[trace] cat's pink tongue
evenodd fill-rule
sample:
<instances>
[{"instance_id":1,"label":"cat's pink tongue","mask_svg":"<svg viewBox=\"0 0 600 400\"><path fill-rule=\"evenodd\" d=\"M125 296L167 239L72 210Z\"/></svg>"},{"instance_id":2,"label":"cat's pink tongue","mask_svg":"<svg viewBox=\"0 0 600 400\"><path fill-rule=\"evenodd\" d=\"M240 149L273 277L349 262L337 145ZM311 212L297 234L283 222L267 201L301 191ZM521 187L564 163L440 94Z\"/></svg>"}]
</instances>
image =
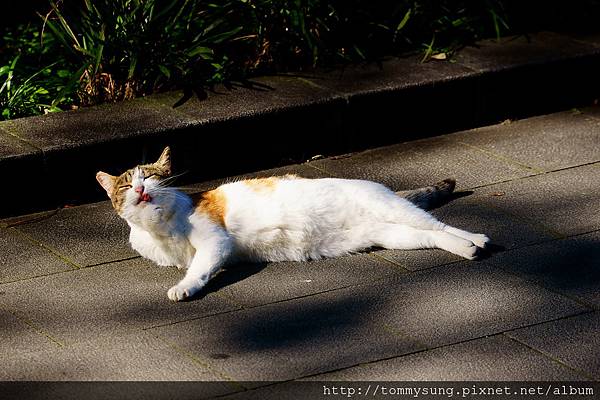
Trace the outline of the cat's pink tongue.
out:
<instances>
[{"instance_id":1,"label":"cat's pink tongue","mask_svg":"<svg viewBox=\"0 0 600 400\"><path fill-rule=\"evenodd\" d=\"M149 202L153 199L152 198L148 193L145 193L141 195L139 200L141 201L139 202Z\"/></svg>"}]
</instances>

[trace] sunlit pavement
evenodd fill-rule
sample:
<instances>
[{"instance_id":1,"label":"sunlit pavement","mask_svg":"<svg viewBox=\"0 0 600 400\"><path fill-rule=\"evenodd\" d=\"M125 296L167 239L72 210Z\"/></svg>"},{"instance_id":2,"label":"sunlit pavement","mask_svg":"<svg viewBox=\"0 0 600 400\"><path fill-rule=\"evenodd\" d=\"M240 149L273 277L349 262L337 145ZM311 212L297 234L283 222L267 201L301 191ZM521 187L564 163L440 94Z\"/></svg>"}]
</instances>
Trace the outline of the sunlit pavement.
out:
<instances>
[{"instance_id":1,"label":"sunlit pavement","mask_svg":"<svg viewBox=\"0 0 600 400\"><path fill-rule=\"evenodd\" d=\"M2 256L0 263L0 380L212 380L223 381L214 394L236 392L248 381L277 381L306 378L348 380L600 380L600 124L600 110L591 107L491 126L258 173L264 175L294 172L302 176L362 178L382 182L395 190L410 189L454 176L463 195L433 212L442 220L468 230L488 234L500 250L479 261L464 261L440 250L404 251L379 250L332 260L233 266L216 277L200 297L185 303L170 303L165 293L183 274L175 268L162 268L138 257L128 246L126 224L115 215L108 201L4 220L0 229ZM216 181L187 187L189 193L217 185Z\"/></svg>"}]
</instances>

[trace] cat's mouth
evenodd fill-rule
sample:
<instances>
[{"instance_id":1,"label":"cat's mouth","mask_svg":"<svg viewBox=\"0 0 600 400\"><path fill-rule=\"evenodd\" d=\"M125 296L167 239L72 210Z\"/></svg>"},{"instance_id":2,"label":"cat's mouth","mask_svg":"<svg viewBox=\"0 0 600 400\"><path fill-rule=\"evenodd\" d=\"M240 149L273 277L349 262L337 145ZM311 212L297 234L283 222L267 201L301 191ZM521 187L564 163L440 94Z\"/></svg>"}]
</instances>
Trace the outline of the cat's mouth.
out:
<instances>
[{"instance_id":1,"label":"cat's mouth","mask_svg":"<svg viewBox=\"0 0 600 400\"><path fill-rule=\"evenodd\" d=\"M152 197L147 193L144 193L139 196L137 203L138 204L142 202L148 202L148 203L152 201Z\"/></svg>"}]
</instances>

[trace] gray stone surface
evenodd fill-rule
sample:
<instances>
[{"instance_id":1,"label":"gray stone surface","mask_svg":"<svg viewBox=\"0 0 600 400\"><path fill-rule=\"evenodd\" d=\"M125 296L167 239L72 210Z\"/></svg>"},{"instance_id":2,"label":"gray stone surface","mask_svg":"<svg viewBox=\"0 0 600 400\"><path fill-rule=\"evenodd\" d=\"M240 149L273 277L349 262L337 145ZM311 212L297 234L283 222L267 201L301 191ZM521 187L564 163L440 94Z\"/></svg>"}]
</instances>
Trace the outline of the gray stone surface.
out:
<instances>
[{"instance_id":1,"label":"gray stone surface","mask_svg":"<svg viewBox=\"0 0 600 400\"><path fill-rule=\"evenodd\" d=\"M116 104L109 104L96 107L83 108L75 112L52 113L42 116L31 118L21 118L3 122L2 127L13 134L15 134L47 152L64 150L70 148L80 148L87 145L140 135L147 135L151 132L157 133L174 126L186 126L190 119L173 113L166 107L159 107L143 98Z\"/></svg>"},{"instance_id":2,"label":"gray stone surface","mask_svg":"<svg viewBox=\"0 0 600 400\"><path fill-rule=\"evenodd\" d=\"M550 32L540 32L540 33L521 36L506 37L498 40L485 40L478 42L476 46L466 47L459 52L455 58L459 64L479 72L496 71L529 64L536 64L587 53L595 50L595 46L574 40L566 36Z\"/></svg>"},{"instance_id":3,"label":"gray stone surface","mask_svg":"<svg viewBox=\"0 0 600 400\"><path fill-rule=\"evenodd\" d=\"M586 376L580 374L502 335L493 336L426 351L419 353L363 365L332 373L314 377L315 380L368 381L374 378L383 381L514 381L588 380Z\"/></svg>"},{"instance_id":4,"label":"gray stone surface","mask_svg":"<svg viewBox=\"0 0 600 400\"><path fill-rule=\"evenodd\" d=\"M480 128L451 135L453 139L462 142L478 147L497 155L503 159L513 160L519 164L546 171L600 161L600 120L592 117L600 115L596 108L590 108L583 111L569 111L516 121L509 123Z\"/></svg>"},{"instance_id":5,"label":"gray stone surface","mask_svg":"<svg viewBox=\"0 0 600 400\"><path fill-rule=\"evenodd\" d=\"M499 184L484 188L479 192L483 195L480 198L482 205L495 208L529 222L529 224L547 229L549 233L556 235L570 235L588 232L600 229L600 215L597 211L600 207L600 164L595 164L564 170Z\"/></svg>"},{"instance_id":6,"label":"gray stone surface","mask_svg":"<svg viewBox=\"0 0 600 400\"><path fill-rule=\"evenodd\" d=\"M390 262L395 264L400 267L411 271L415 271L438 267L443 265L460 262L464 259L451 253L442 250L436 249L404 250L392 250L384 249L375 251L374 254L387 260Z\"/></svg>"},{"instance_id":7,"label":"gray stone surface","mask_svg":"<svg viewBox=\"0 0 600 400\"><path fill-rule=\"evenodd\" d=\"M432 270L402 276L384 283L371 286L369 292L374 303L371 310L372 316L396 331L407 337L417 338L429 348L494 334L535 323L576 314L586 308L566 298L523 281L498 269L481 263L465 262L436 268Z\"/></svg>"},{"instance_id":8,"label":"gray stone surface","mask_svg":"<svg viewBox=\"0 0 600 400\"><path fill-rule=\"evenodd\" d=\"M37 149L24 141L17 138L9 134L1 127L4 125L0 123L0 160L22 157L26 156L37 155L41 156L41 152Z\"/></svg>"},{"instance_id":9,"label":"gray stone surface","mask_svg":"<svg viewBox=\"0 0 600 400\"><path fill-rule=\"evenodd\" d=\"M33 326L29 325L27 320L15 317L15 311L7 309L0 303L0 352L4 363L7 358L12 356L33 351L54 350L60 346L47 337L41 332L37 331ZM1 286L0 288L0 302L6 295ZM0 380L7 380L1 375L4 375L1 371L0 374ZM5 367L0 365L0 371Z\"/></svg>"},{"instance_id":10,"label":"gray stone surface","mask_svg":"<svg viewBox=\"0 0 600 400\"><path fill-rule=\"evenodd\" d=\"M309 164L322 169L338 177L364 179L380 182L395 190L404 190L432 184L446 178L452 177L457 180L457 189L463 189L513 178L530 175L532 171L516 166L507 164L502 161L489 157L485 154L456 142L452 137L441 137L420 140L386 147L345 156L315 161Z\"/></svg>"},{"instance_id":11,"label":"gray stone surface","mask_svg":"<svg viewBox=\"0 0 600 400\"><path fill-rule=\"evenodd\" d=\"M206 123L210 121L224 121L264 114L269 112L283 110L289 107L302 107L316 102L331 105L332 109L339 107L343 104L342 100L334 91L313 85L291 76L270 76L272 77L255 78L249 80L251 87L247 87L237 84L230 89L219 85L214 92L207 92L208 100L203 100L194 95L186 99L182 91L177 91L160 94L150 97L151 101L174 109L176 114L181 115L191 119L197 123Z\"/></svg>"},{"instance_id":12,"label":"gray stone surface","mask_svg":"<svg viewBox=\"0 0 600 400\"><path fill-rule=\"evenodd\" d=\"M44 171L43 155L41 151L9 134L2 127L4 123L0 122L0 171L3 171L2 180L2 185L7 190L3 197L0 209L0 216L23 214L25 209L40 208L41 203L40 193L44 193L44 198L47 197L45 182L47 181ZM33 173L36 177L35 181L31 181Z\"/></svg>"},{"instance_id":13,"label":"gray stone surface","mask_svg":"<svg viewBox=\"0 0 600 400\"><path fill-rule=\"evenodd\" d=\"M460 79L474 74L472 70L454 63L444 62L421 62L422 57L416 56L390 59L380 65L376 63L354 66L349 66L343 69L330 72L322 71L313 71L299 74L301 78L309 80L312 84L332 89L336 92L354 95L380 91L395 90L409 87L430 85L434 83L438 84L447 80Z\"/></svg>"},{"instance_id":14,"label":"gray stone surface","mask_svg":"<svg viewBox=\"0 0 600 400\"><path fill-rule=\"evenodd\" d=\"M471 195L458 198L443 206L431 211L438 219L452 226L476 233L483 233L492 239L493 244L505 249L521 247L553 238L544 229L525 223L521 220L493 208L483 206L479 198L483 189L478 189ZM429 250L403 251L397 250L380 250L377 254L403 267L413 271L429 268L462 260L462 258L442 250Z\"/></svg>"},{"instance_id":15,"label":"gray stone surface","mask_svg":"<svg viewBox=\"0 0 600 400\"><path fill-rule=\"evenodd\" d=\"M222 380L219 376L212 374L209 370L164 342L145 332L141 332L129 335L95 341L73 346L56 346L52 349L23 352L7 352L3 357L3 362L0 366L0 380L39 381L91 381L154 380L188 381L193 380L211 381ZM222 390L212 395L227 393L233 390L224 382Z\"/></svg>"},{"instance_id":16,"label":"gray stone surface","mask_svg":"<svg viewBox=\"0 0 600 400\"><path fill-rule=\"evenodd\" d=\"M16 228L33 238L33 239L50 247L80 266L86 266L138 256L128 243L129 227L116 213L108 201L77 207L62 209L56 214L40 220L20 225Z\"/></svg>"},{"instance_id":17,"label":"gray stone surface","mask_svg":"<svg viewBox=\"0 0 600 400\"><path fill-rule=\"evenodd\" d=\"M426 273L405 275L376 284L349 288L285 302L158 328L153 331L173 343L189 351L212 367L237 380L278 380L295 378L365 362L421 349L494 334L519 327L581 312L585 308L567 299L529 284L488 266L468 264L437 268Z\"/></svg>"},{"instance_id":18,"label":"gray stone surface","mask_svg":"<svg viewBox=\"0 0 600 400\"><path fill-rule=\"evenodd\" d=\"M198 301L175 303L168 300L165 292L182 278L183 273L175 268L156 267L149 262L141 259L134 260L104 265L29 280L2 285L1 289L4 293L0 298L0 306L4 305L29 319L63 343L69 344L93 340L102 337L115 337L132 331L236 309L238 307L219 295L210 294Z\"/></svg>"},{"instance_id":19,"label":"gray stone surface","mask_svg":"<svg viewBox=\"0 0 600 400\"><path fill-rule=\"evenodd\" d=\"M600 313L596 312L547 323L509 332L508 335L545 354L567 365L587 373L589 377L597 381L600 377L600 339L598 333L600 329Z\"/></svg>"},{"instance_id":20,"label":"gray stone surface","mask_svg":"<svg viewBox=\"0 0 600 400\"><path fill-rule=\"evenodd\" d=\"M362 297L359 290L327 293L178 324L151 330L167 340L188 351L212 369L238 381L255 381L286 380L353 365L362 362L408 353L423 348L414 340L384 329L384 321L378 321L366 298Z\"/></svg>"},{"instance_id":21,"label":"gray stone surface","mask_svg":"<svg viewBox=\"0 0 600 400\"><path fill-rule=\"evenodd\" d=\"M225 380L231 383L212 387L215 395L274 380L332 376L326 374L338 370L340 379L521 379L552 380L599 378L597 331L599 296L597 264L600 235L600 163L578 166L596 161L594 128L600 119L597 109L589 108L581 114L561 113L484 129L245 175L249 177L294 173L308 177L336 176L373 179L398 190L426 185L450 176L457 178L459 190L474 187L474 194L460 198L432 212L450 225L490 235L495 243L508 248L479 262L466 262L441 251L381 251L307 263L279 263L230 267L212 281L201 295L189 302L171 303L165 292L185 274L173 268L160 268L136 256L127 243L127 228L107 202L0 220L0 345L0 379L88 379ZM301 106L302 88L279 102ZM223 180L187 186L185 191L209 190ZM533 175L538 169L567 168L563 170ZM195 398L194 394L173 392L180 398ZM151 109L169 108L168 104L153 103ZM171 110L182 118L202 118Z\"/></svg>"},{"instance_id":22,"label":"gray stone surface","mask_svg":"<svg viewBox=\"0 0 600 400\"><path fill-rule=\"evenodd\" d=\"M276 302L358 284L364 284L375 280L388 278L394 275L403 273L403 270L386 261L368 254L360 254L333 259L305 262L286 262L236 266L226 271L209 284L211 290L217 289L223 294L235 300L235 302L247 306L253 306Z\"/></svg>"},{"instance_id":23,"label":"gray stone surface","mask_svg":"<svg viewBox=\"0 0 600 400\"><path fill-rule=\"evenodd\" d=\"M489 263L513 273L518 274L531 281L578 299L588 304L600 307L600 270L597 263L600 258L600 232L595 232L590 234L582 235L503 253L489 259Z\"/></svg>"},{"instance_id":24,"label":"gray stone surface","mask_svg":"<svg viewBox=\"0 0 600 400\"><path fill-rule=\"evenodd\" d=\"M0 228L0 249L2 249L2 254L0 258L0 283L2 283L34 277L40 275L50 274L55 272L71 270L73 267L67 264L51 253L42 247L28 240L12 228Z\"/></svg>"}]
</instances>

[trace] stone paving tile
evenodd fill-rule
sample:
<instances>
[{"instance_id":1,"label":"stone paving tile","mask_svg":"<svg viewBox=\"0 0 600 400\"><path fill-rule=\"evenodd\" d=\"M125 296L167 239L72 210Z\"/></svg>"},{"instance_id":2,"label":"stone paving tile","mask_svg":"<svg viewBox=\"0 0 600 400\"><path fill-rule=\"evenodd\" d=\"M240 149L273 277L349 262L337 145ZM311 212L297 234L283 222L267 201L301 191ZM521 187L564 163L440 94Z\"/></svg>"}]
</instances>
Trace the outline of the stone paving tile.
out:
<instances>
[{"instance_id":1,"label":"stone paving tile","mask_svg":"<svg viewBox=\"0 0 600 400\"><path fill-rule=\"evenodd\" d=\"M90 342L76 346L56 346L52 349L31 351L26 353L11 352L3 355L3 362L0 366L0 380L59 381L63 380L77 381L168 380L176 380L180 381L193 380L213 381L222 379L160 340L145 332L141 332L129 335Z\"/></svg>"},{"instance_id":2,"label":"stone paving tile","mask_svg":"<svg viewBox=\"0 0 600 400\"><path fill-rule=\"evenodd\" d=\"M600 328L600 312L595 312L564 319L509 332L508 335L527 345L568 365L589 374L596 380L600 379L600 339L598 335Z\"/></svg>"},{"instance_id":3,"label":"stone paving tile","mask_svg":"<svg viewBox=\"0 0 600 400\"><path fill-rule=\"evenodd\" d=\"M5 216L22 214L24 209L30 207L39 208L40 204L39 193L43 193L47 197L46 183L43 159L41 151L11 135L7 134L2 128L3 124L0 121L0 170L5 172L2 177L2 183L4 188L10 188L11 196L4 196L0 210L0 215ZM30 179L24 178L29 171L36 172L36 181L33 186ZM12 173L5 173L10 170Z\"/></svg>"},{"instance_id":4,"label":"stone paving tile","mask_svg":"<svg viewBox=\"0 0 600 400\"><path fill-rule=\"evenodd\" d=\"M579 112L570 111L514 121L510 123L485 127L457 133L452 135L453 140L466 143L494 153L503 158L508 158L522 164L541 170L552 170L600 161L600 120L595 119L590 116L599 114L595 107Z\"/></svg>"},{"instance_id":5,"label":"stone paving tile","mask_svg":"<svg viewBox=\"0 0 600 400\"><path fill-rule=\"evenodd\" d=\"M586 377L502 335L484 338L373 363L362 365L337 372L316 376L313 380L367 381L371 380L390 381L511 381L586 380Z\"/></svg>"},{"instance_id":6,"label":"stone paving tile","mask_svg":"<svg viewBox=\"0 0 600 400\"><path fill-rule=\"evenodd\" d=\"M5 132L2 128L2 124L0 124L0 159L4 161L6 157L11 158L15 158L34 155L40 153L40 151L34 147L27 143Z\"/></svg>"},{"instance_id":7,"label":"stone paving tile","mask_svg":"<svg viewBox=\"0 0 600 400\"><path fill-rule=\"evenodd\" d=\"M235 86L230 89L220 86L213 92L208 92L206 101L192 95L187 101L182 91L174 91L155 95L149 98L152 102L156 102L174 109L176 113L197 121L226 120L237 118L241 116L250 116L257 115L287 107L302 106L315 102L333 102L338 101L341 107L343 102L336 92L326 88L308 84L291 76L272 76L251 79L249 83L254 83L253 87L245 87Z\"/></svg>"},{"instance_id":8,"label":"stone paving tile","mask_svg":"<svg viewBox=\"0 0 600 400\"><path fill-rule=\"evenodd\" d=\"M373 314L392 329L410 337L417 338L430 348L494 334L520 327L578 313L588 309L575 302L534 285L525 282L505 272L482 263L472 262L466 262L439 267L422 273L407 274L384 284L374 285L370 289L379 305L373 307Z\"/></svg>"},{"instance_id":9,"label":"stone paving tile","mask_svg":"<svg viewBox=\"0 0 600 400\"><path fill-rule=\"evenodd\" d=\"M576 303L488 266L474 263L465 263L436 269L422 273L408 274L388 279L383 283L349 288L294 300L157 328L152 331L192 353L208 365L239 381L290 379L357 364L423 349L485 336L524 326L578 313L587 309Z\"/></svg>"},{"instance_id":10,"label":"stone paving tile","mask_svg":"<svg viewBox=\"0 0 600 400\"><path fill-rule=\"evenodd\" d=\"M125 222L116 213L109 202L101 202L92 204L60 210L56 215L30 223L19 225L18 229L39 242L49 246L80 266L85 266L124 259L138 255L128 244L129 228Z\"/></svg>"},{"instance_id":11,"label":"stone paving tile","mask_svg":"<svg viewBox=\"0 0 600 400\"><path fill-rule=\"evenodd\" d=\"M343 127L342 134L336 137L336 145L331 149L339 153L348 151L404 141L425 136L431 136L431 132L448 132L463 129L467 121L474 120L477 106L476 94L478 87L478 80L470 78L477 72L453 63L445 62L421 63L421 57L413 55L403 58L393 58L377 63L346 67L343 71L309 71L299 74L311 84L329 88L345 95L346 102L342 119ZM436 118L423 118L423 112L426 108ZM323 139L333 136L329 133Z\"/></svg>"},{"instance_id":12,"label":"stone paving tile","mask_svg":"<svg viewBox=\"0 0 600 400\"><path fill-rule=\"evenodd\" d=\"M600 270L597 263L600 258L600 231L588 234L542 244L504 253L491 258L486 262L552 289L581 300L596 307L600 307Z\"/></svg>"},{"instance_id":13,"label":"stone paving tile","mask_svg":"<svg viewBox=\"0 0 600 400\"><path fill-rule=\"evenodd\" d=\"M593 164L513 181L482 188L480 200L482 205L498 209L506 213L514 215L532 224L549 229L556 234L568 235L589 232L600 228L600 215L597 211L600 207L600 164Z\"/></svg>"},{"instance_id":14,"label":"stone paving tile","mask_svg":"<svg viewBox=\"0 0 600 400\"><path fill-rule=\"evenodd\" d=\"M496 71L522 65L540 63L555 59L581 54L588 54L593 45L576 41L566 36L551 32L540 32L540 33L517 36L505 37L498 41L494 39L479 41L476 47L467 46L454 57L458 64L480 72L489 71Z\"/></svg>"},{"instance_id":15,"label":"stone paving tile","mask_svg":"<svg viewBox=\"0 0 600 400\"><path fill-rule=\"evenodd\" d=\"M550 235L542 229L526 224L512 216L491 208L481 205L478 194L482 189L478 189L474 194L456 199L445 205L432 211L432 214L445 223L472 232L485 234L492 239L492 243L507 249L518 247L537 242L552 239ZM418 250L414 251L386 250L378 251L377 254L412 271L429 268L461 260L463 258L442 250L436 249L434 250ZM496 257L493 253L491 257Z\"/></svg>"},{"instance_id":16,"label":"stone paving tile","mask_svg":"<svg viewBox=\"0 0 600 400\"><path fill-rule=\"evenodd\" d=\"M295 164L276 168L254 172L246 174L193 184L182 187L182 190L187 193L193 193L213 189L224 183L243 179L269 177L276 176L280 176L288 174L295 174L304 178L322 178L331 177L328 174L315 168L313 168L306 164Z\"/></svg>"},{"instance_id":17,"label":"stone paving tile","mask_svg":"<svg viewBox=\"0 0 600 400\"><path fill-rule=\"evenodd\" d=\"M361 254L344 257L307 262L286 262L236 266L218 276L210 283L207 289L212 290L218 289L221 293L235 300L235 302L247 306L254 306L317 293L352 285L361 284L371 281L403 273L401 269L386 261L366 254Z\"/></svg>"},{"instance_id":18,"label":"stone paving tile","mask_svg":"<svg viewBox=\"0 0 600 400\"><path fill-rule=\"evenodd\" d=\"M514 178L530 175L531 171L490 158L485 154L456 142L451 136L416 141L386 147L345 156L315 161L309 163L338 177L373 180L384 184L394 190L405 190L432 184L446 178L452 177L457 180L458 189L462 189Z\"/></svg>"},{"instance_id":19,"label":"stone paving tile","mask_svg":"<svg viewBox=\"0 0 600 400\"><path fill-rule=\"evenodd\" d=\"M129 137L136 134L146 134L150 131L161 131L174 125L181 125L189 122L189 118L184 118L169 111L165 106L161 113L161 108L143 98L116 104L107 104L95 107L82 108L76 112L70 112L52 113L32 119L28 118L21 118L3 122L2 126L5 130L17 135L47 152L80 146L84 144L90 144ZM127 133L122 129L127 125Z\"/></svg>"},{"instance_id":20,"label":"stone paving tile","mask_svg":"<svg viewBox=\"0 0 600 400\"><path fill-rule=\"evenodd\" d=\"M13 313L6 309L0 303L0 351L3 361L11 355L20 354L31 351L38 351L58 348L59 345L48 338L42 333L37 332L34 328L21 319L17 318ZM0 302L6 295L0 286ZM3 363L0 363L0 372L3 367ZM0 380L7 380L2 377L0 373Z\"/></svg>"},{"instance_id":21,"label":"stone paving tile","mask_svg":"<svg viewBox=\"0 0 600 400\"><path fill-rule=\"evenodd\" d=\"M73 267L65 263L42 247L31 242L18 233L12 228L0 228L0 247L2 250L2 254L0 258L0 283L23 279L46 274L73 269Z\"/></svg>"},{"instance_id":22,"label":"stone paving tile","mask_svg":"<svg viewBox=\"0 0 600 400\"><path fill-rule=\"evenodd\" d=\"M175 268L156 267L151 262L140 259L109 264L23 281L2 285L3 294L0 298L0 305L4 305L41 327L61 342L68 344L91 340L100 337L117 336L131 331L231 310L238 308L225 299L213 294L192 302L174 303L168 300L165 292L183 277L183 273Z\"/></svg>"},{"instance_id":23,"label":"stone paving tile","mask_svg":"<svg viewBox=\"0 0 600 400\"><path fill-rule=\"evenodd\" d=\"M287 380L391 356L404 354L423 348L416 341L383 329L382 323L376 321L366 298L361 295L360 288L349 291L328 293L245 310L159 328L151 330L192 354L212 369L238 381L268 381Z\"/></svg>"},{"instance_id":24,"label":"stone paving tile","mask_svg":"<svg viewBox=\"0 0 600 400\"><path fill-rule=\"evenodd\" d=\"M433 82L440 84L440 79L449 80L461 78L473 74L472 70L454 63L445 62L437 63L421 63L421 57L412 56L405 58L396 58L387 60L380 65L373 63L357 66L349 66L340 71L329 72L325 71L313 71L299 74L301 77L319 86L329 88L337 92L351 94L374 92L385 90L393 90L413 86L424 86Z\"/></svg>"}]
</instances>

